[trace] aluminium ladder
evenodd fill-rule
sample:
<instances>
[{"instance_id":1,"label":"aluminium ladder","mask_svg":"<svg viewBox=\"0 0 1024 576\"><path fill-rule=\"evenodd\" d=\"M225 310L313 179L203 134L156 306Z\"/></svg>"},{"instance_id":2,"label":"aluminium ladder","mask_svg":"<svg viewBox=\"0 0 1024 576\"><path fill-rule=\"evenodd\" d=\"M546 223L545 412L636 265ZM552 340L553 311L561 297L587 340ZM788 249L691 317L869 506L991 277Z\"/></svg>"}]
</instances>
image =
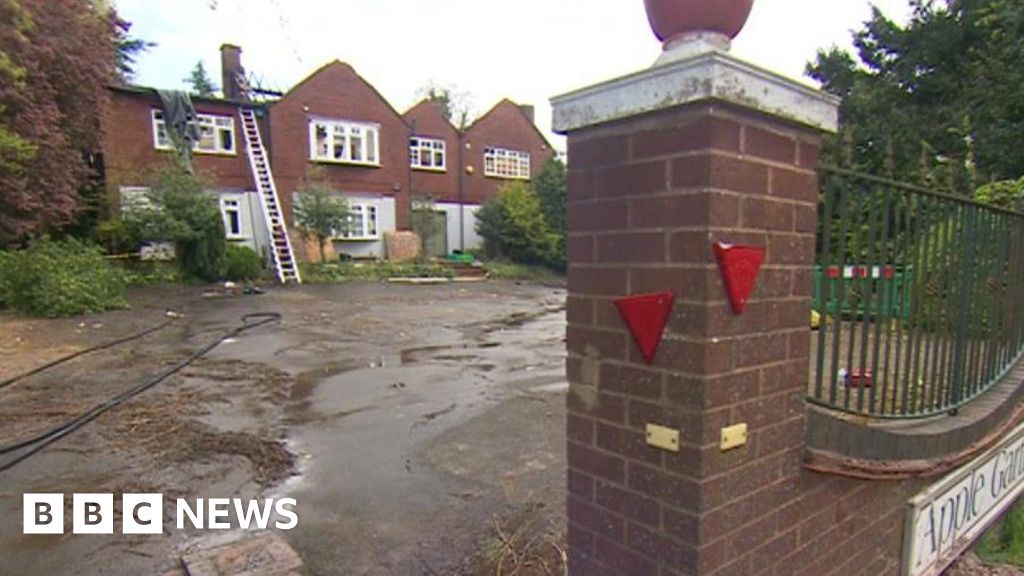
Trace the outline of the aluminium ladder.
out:
<instances>
[{"instance_id":1,"label":"aluminium ladder","mask_svg":"<svg viewBox=\"0 0 1024 576\"><path fill-rule=\"evenodd\" d=\"M251 170L257 186L264 217L270 236L272 257L275 271L281 283L286 284L290 282L301 283L299 271L280 206L279 198L255 116L252 108L242 107L239 111Z\"/></svg>"}]
</instances>

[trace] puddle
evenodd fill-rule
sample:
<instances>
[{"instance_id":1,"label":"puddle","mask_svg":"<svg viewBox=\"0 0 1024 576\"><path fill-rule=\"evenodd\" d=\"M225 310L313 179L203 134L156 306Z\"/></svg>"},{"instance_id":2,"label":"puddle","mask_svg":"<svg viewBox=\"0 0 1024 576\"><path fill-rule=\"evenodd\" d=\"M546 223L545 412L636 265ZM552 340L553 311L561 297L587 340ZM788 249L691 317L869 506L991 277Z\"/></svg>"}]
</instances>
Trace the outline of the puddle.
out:
<instances>
[{"instance_id":1,"label":"puddle","mask_svg":"<svg viewBox=\"0 0 1024 576\"><path fill-rule=\"evenodd\" d=\"M560 382L557 383L532 387L528 389L530 392L543 393L561 393L569 391L569 386L568 382Z\"/></svg>"}]
</instances>

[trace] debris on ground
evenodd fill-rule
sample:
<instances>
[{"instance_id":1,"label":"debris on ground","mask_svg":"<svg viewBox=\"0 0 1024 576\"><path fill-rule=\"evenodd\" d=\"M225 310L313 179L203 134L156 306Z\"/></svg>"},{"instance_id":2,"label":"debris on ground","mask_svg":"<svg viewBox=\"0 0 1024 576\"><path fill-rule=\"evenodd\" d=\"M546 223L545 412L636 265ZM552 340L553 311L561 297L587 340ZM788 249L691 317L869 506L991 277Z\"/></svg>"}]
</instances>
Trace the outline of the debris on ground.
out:
<instances>
[{"instance_id":1,"label":"debris on ground","mask_svg":"<svg viewBox=\"0 0 1024 576\"><path fill-rule=\"evenodd\" d=\"M184 576L300 576L303 565L302 561L296 552L281 537L274 535L265 535L257 537L244 539L184 556L182 560L185 570Z\"/></svg>"},{"instance_id":2,"label":"debris on ground","mask_svg":"<svg viewBox=\"0 0 1024 576\"><path fill-rule=\"evenodd\" d=\"M944 576L1020 576L1024 575L1024 569L1017 567L1006 565L986 565L974 553L967 553L950 568L946 571Z\"/></svg>"}]
</instances>

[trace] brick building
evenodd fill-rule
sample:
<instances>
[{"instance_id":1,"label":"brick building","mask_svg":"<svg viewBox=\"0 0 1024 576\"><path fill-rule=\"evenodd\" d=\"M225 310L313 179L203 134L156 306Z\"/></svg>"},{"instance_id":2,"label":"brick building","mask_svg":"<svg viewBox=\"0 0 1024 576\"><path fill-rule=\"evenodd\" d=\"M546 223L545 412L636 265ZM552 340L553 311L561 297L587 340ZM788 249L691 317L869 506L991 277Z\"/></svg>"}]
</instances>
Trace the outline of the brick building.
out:
<instances>
[{"instance_id":1,"label":"brick building","mask_svg":"<svg viewBox=\"0 0 1024 576\"><path fill-rule=\"evenodd\" d=\"M444 234L430 244L434 255L479 247L481 241L475 231L475 211L507 181L530 180L554 153L532 121L532 109L503 100L461 134L435 105L425 100L402 115L348 64L336 61L327 64L271 102L251 102L238 46L224 45L221 49L223 98L194 98L201 138L194 147L195 166L218 196L229 239L263 251L270 246L267 218L253 174L239 111L252 108L273 174L282 215L289 226L294 224L294 194L314 179L346 199L352 212L350 228L333 241L334 252L355 257L385 258L384 233L412 228L411 209L435 220ZM104 156L108 190L123 201L144 191L153 173L172 150L159 99L153 89L130 86L111 86L113 106L105 128Z\"/></svg>"}]
</instances>

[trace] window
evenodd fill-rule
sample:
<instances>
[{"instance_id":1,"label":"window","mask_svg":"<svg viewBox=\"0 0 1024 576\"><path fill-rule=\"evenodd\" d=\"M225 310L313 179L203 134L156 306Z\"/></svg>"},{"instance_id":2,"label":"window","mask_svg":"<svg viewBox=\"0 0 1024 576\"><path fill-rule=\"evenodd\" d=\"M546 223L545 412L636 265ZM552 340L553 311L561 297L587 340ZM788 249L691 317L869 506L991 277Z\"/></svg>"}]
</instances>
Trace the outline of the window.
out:
<instances>
[{"instance_id":1,"label":"window","mask_svg":"<svg viewBox=\"0 0 1024 576\"><path fill-rule=\"evenodd\" d=\"M379 165L379 125L327 120L315 120L310 123L310 159L317 161L373 165Z\"/></svg>"},{"instance_id":2,"label":"window","mask_svg":"<svg viewBox=\"0 0 1024 576\"><path fill-rule=\"evenodd\" d=\"M150 188L146 187L132 186L123 186L119 188L120 202L122 214L127 214L154 208L154 204L149 196Z\"/></svg>"},{"instance_id":3,"label":"window","mask_svg":"<svg viewBox=\"0 0 1024 576\"><path fill-rule=\"evenodd\" d=\"M193 152L216 154L235 154L234 118L229 116L220 116L204 114L197 114L196 122L199 138L193 145ZM162 110L152 110L154 145L157 149L168 150L173 148Z\"/></svg>"},{"instance_id":4,"label":"window","mask_svg":"<svg viewBox=\"0 0 1024 576\"><path fill-rule=\"evenodd\" d=\"M241 239L245 238L243 228L242 205L243 207L242 197L238 195L222 195L220 198L220 208L225 228L226 238L231 239Z\"/></svg>"},{"instance_id":5,"label":"window","mask_svg":"<svg viewBox=\"0 0 1024 576\"><path fill-rule=\"evenodd\" d=\"M410 140L410 163L411 167L420 169L441 171L445 171L445 161L446 149L444 140L418 137L412 137Z\"/></svg>"},{"instance_id":6,"label":"window","mask_svg":"<svg viewBox=\"0 0 1024 576\"><path fill-rule=\"evenodd\" d=\"M530 179L530 153L496 148L485 148L484 155L484 172L485 176L514 179Z\"/></svg>"},{"instance_id":7,"label":"window","mask_svg":"<svg viewBox=\"0 0 1024 576\"><path fill-rule=\"evenodd\" d=\"M379 238L378 229L378 207L374 204L349 202L349 225L347 230L337 237L347 240L373 240Z\"/></svg>"}]
</instances>

